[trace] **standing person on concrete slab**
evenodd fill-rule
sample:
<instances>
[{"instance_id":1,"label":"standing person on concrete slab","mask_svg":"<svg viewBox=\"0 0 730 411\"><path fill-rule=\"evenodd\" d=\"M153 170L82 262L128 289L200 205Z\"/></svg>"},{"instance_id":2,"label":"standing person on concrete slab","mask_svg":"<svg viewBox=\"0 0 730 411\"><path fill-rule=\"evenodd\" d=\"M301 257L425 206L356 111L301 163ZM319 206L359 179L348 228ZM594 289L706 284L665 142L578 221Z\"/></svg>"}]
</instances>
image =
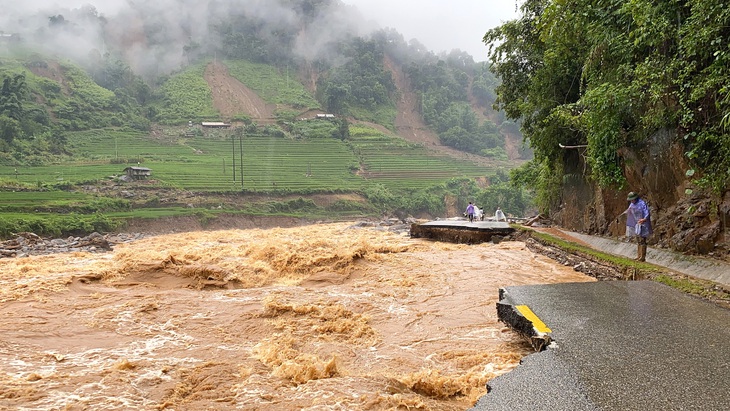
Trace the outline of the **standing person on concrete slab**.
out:
<instances>
[{"instance_id":1,"label":"standing person on concrete slab","mask_svg":"<svg viewBox=\"0 0 730 411\"><path fill-rule=\"evenodd\" d=\"M475 211L475 207L472 202L469 202L465 212L470 222L473 222L474 218Z\"/></svg>"},{"instance_id":2,"label":"standing person on concrete slab","mask_svg":"<svg viewBox=\"0 0 730 411\"><path fill-rule=\"evenodd\" d=\"M478 207L479 206L474 205L474 219L478 221L482 221L484 218L483 210Z\"/></svg>"},{"instance_id":3,"label":"standing person on concrete slab","mask_svg":"<svg viewBox=\"0 0 730 411\"><path fill-rule=\"evenodd\" d=\"M495 220L498 221L507 221L505 214L503 212L499 206L495 212Z\"/></svg>"},{"instance_id":4,"label":"standing person on concrete slab","mask_svg":"<svg viewBox=\"0 0 730 411\"><path fill-rule=\"evenodd\" d=\"M622 213L627 215L627 219L626 223L627 229L627 236L633 237L637 237L637 256L636 260L645 262L647 246L647 237L653 233L649 208L645 201L635 192L630 192L626 198L630 203L628 209Z\"/></svg>"}]
</instances>

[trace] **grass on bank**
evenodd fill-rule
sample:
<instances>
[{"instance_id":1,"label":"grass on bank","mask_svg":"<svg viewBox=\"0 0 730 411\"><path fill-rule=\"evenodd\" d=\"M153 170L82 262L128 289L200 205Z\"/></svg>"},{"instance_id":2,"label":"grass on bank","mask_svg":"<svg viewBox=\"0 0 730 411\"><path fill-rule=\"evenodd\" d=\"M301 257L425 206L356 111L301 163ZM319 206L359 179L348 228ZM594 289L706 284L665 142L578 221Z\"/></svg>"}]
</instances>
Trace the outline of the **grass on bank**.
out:
<instances>
[{"instance_id":1,"label":"grass on bank","mask_svg":"<svg viewBox=\"0 0 730 411\"><path fill-rule=\"evenodd\" d=\"M635 274L635 278L658 282L676 289L684 293L708 300L726 308L730 308L730 291L714 282L671 272L661 267L650 263L637 261L629 258L606 253L544 233L521 226L513 226L519 230L527 233L532 237L543 244L555 247L572 254L593 259L619 268L621 272Z\"/></svg>"},{"instance_id":2,"label":"grass on bank","mask_svg":"<svg viewBox=\"0 0 730 411\"><path fill-rule=\"evenodd\" d=\"M650 263L637 261L632 259L603 252L544 233L522 227L519 227L520 230L528 231L531 237L545 244L552 245L572 254L587 256L608 263L613 266L620 267L622 272L630 272L646 275L657 271L661 268Z\"/></svg>"}]
</instances>

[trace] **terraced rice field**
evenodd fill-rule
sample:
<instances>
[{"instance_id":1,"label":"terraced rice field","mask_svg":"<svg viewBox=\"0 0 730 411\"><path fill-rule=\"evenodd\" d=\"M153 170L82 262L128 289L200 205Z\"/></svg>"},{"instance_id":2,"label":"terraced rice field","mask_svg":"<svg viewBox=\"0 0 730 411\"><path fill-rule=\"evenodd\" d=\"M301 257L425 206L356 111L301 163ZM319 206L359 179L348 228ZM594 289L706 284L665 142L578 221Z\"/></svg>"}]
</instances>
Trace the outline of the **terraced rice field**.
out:
<instances>
[{"instance_id":1,"label":"terraced rice field","mask_svg":"<svg viewBox=\"0 0 730 411\"><path fill-rule=\"evenodd\" d=\"M374 131L369 134L360 132L348 141L333 139L294 139L264 136L244 136L241 140L229 132L217 132L202 136L189 137L170 135L153 137L140 133L112 130L95 130L71 134L69 140L74 156L56 164L33 167L20 167L0 166L0 177L38 185L100 181L115 176L123 175L126 167L138 165L152 169L152 179L155 184L195 191L255 191L311 192L316 191L359 191L371 184L379 183L393 189L414 189L432 186L457 177L477 177L491 174L493 170L464 161L435 156L424 148Z\"/></svg>"}]
</instances>

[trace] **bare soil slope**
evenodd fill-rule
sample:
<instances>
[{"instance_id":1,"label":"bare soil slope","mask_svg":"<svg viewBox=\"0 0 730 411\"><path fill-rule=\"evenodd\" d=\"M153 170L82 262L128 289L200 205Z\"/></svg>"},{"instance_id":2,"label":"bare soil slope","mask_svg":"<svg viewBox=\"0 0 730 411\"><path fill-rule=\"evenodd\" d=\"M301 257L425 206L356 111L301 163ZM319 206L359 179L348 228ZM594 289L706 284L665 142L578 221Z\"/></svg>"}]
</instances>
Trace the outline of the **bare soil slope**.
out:
<instances>
[{"instance_id":1,"label":"bare soil slope","mask_svg":"<svg viewBox=\"0 0 730 411\"><path fill-rule=\"evenodd\" d=\"M427 126L419 113L417 96L413 93L409 80L404 72L403 68L396 65L391 59L386 56L384 60L384 65L391 73L399 93L399 98L397 102L397 114L395 122L395 126L398 134L407 140L433 146L439 146L440 142L438 136L432 131Z\"/></svg>"}]
</instances>

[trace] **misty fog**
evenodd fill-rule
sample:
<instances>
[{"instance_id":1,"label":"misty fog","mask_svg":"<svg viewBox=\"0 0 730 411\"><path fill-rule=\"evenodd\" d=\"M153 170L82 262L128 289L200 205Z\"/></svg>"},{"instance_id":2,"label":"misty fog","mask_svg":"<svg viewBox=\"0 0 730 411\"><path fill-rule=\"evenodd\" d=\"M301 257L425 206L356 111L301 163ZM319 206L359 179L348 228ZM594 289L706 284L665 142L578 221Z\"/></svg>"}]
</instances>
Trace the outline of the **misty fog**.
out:
<instances>
[{"instance_id":1,"label":"misty fog","mask_svg":"<svg viewBox=\"0 0 730 411\"><path fill-rule=\"evenodd\" d=\"M161 0L153 2L133 0L79 1L30 0L6 6L0 18L0 33L19 35L25 50L70 59L82 65L88 65L108 56L126 61L135 72L146 78L151 78L179 69L188 63L188 51L194 49L213 56L221 44L216 31L228 19L238 17L260 22L267 36L279 36L281 32L294 30L297 34L294 40L296 55L311 60L318 58L332 40L354 35L363 36L376 28L360 16L354 7L345 5L341 1L295 2L288 0ZM313 17L304 22L293 10L293 3L309 5L318 4L319 9L308 9L306 14Z\"/></svg>"}]
</instances>

